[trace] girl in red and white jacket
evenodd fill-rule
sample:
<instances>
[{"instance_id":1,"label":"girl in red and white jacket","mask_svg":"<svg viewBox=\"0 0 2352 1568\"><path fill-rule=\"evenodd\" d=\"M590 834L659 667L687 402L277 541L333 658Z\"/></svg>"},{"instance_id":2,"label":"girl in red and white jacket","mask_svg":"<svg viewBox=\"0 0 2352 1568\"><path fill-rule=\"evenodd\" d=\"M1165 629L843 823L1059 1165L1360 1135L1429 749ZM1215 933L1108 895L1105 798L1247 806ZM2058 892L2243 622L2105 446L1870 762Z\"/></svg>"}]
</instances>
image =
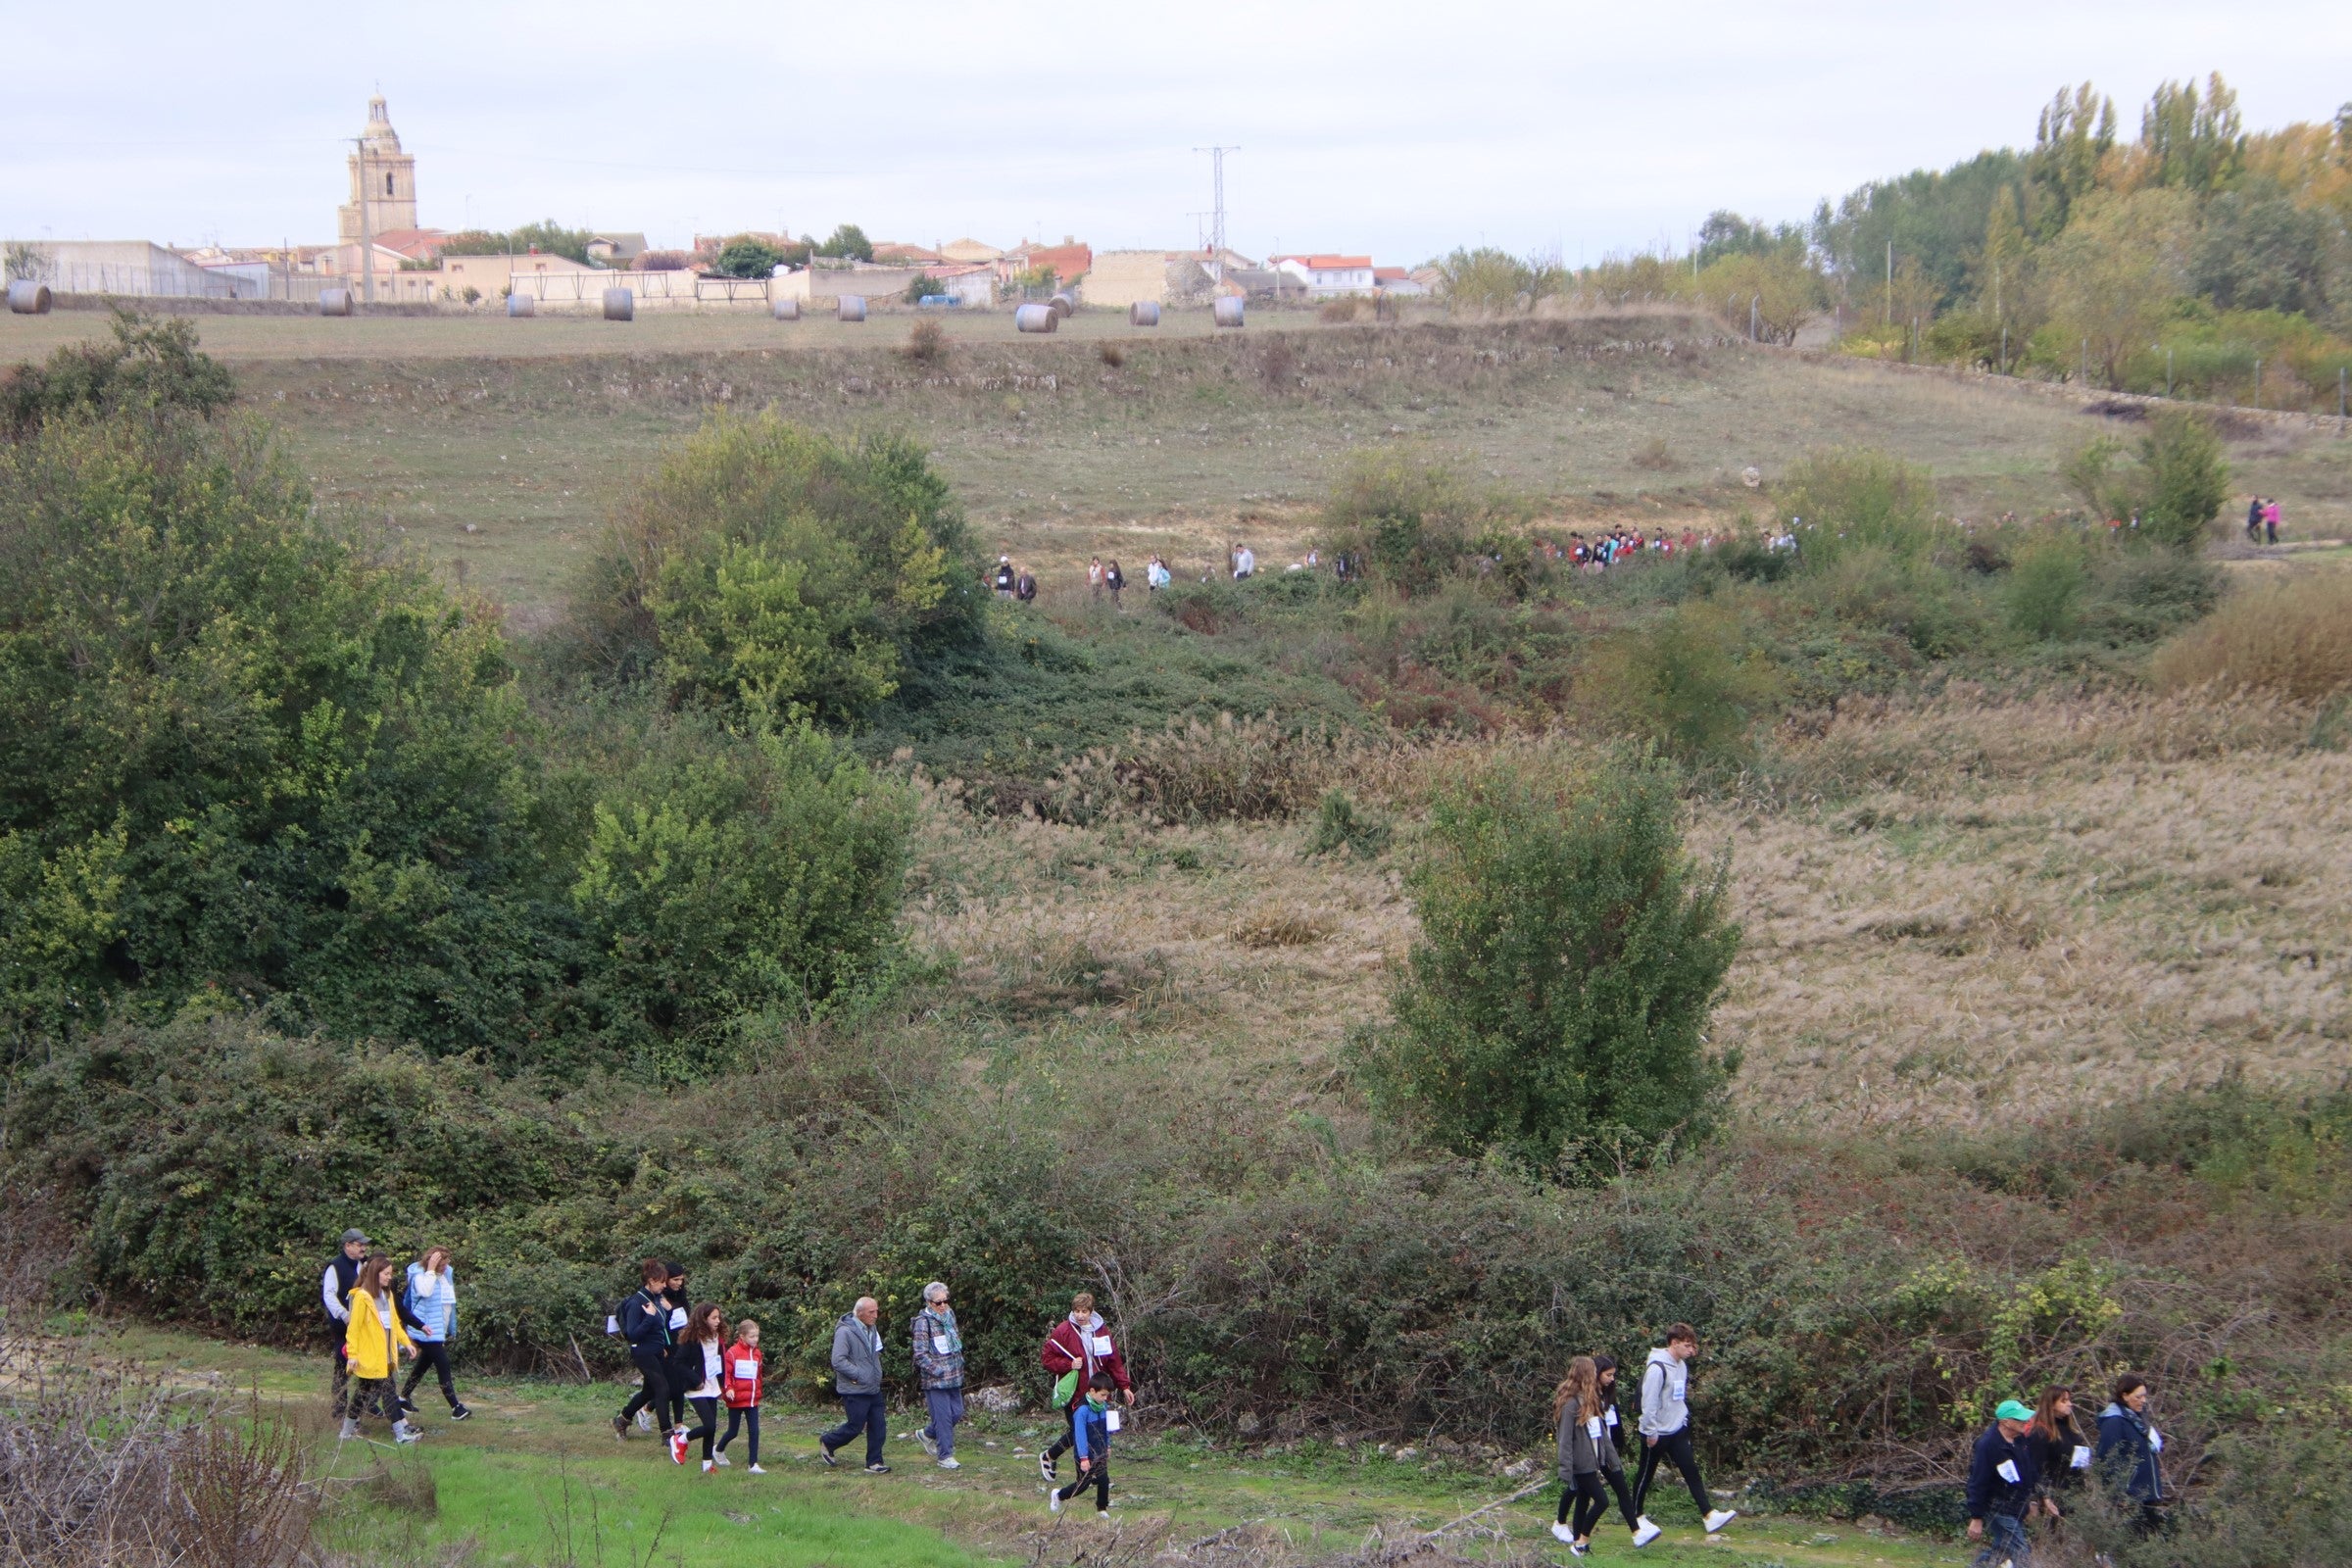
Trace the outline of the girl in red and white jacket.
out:
<instances>
[{"instance_id":1,"label":"girl in red and white jacket","mask_svg":"<svg viewBox=\"0 0 2352 1568\"><path fill-rule=\"evenodd\" d=\"M737 1325L734 1343L725 1348L721 1363L721 1395L727 1409L727 1425L717 1444L717 1463L728 1464L723 1452L740 1428L748 1428L748 1474L762 1475L766 1473L760 1463L760 1405L762 1394L762 1357L759 1348L760 1325L748 1317Z\"/></svg>"}]
</instances>

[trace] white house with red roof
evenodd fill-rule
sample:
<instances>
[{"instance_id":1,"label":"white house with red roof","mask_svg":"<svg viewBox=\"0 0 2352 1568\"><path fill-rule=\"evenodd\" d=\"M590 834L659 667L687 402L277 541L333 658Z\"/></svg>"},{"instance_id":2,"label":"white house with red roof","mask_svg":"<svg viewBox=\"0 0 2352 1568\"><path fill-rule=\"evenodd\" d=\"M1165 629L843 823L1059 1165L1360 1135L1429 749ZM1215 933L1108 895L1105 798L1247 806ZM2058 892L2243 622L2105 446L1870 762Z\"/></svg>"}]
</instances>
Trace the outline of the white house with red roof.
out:
<instances>
[{"instance_id":1,"label":"white house with red roof","mask_svg":"<svg viewBox=\"0 0 2352 1568\"><path fill-rule=\"evenodd\" d=\"M1313 254L1277 256L1269 259L1270 266L1300 280L1313 296L1322 297L1372 293L1376 286L1375 268L1370 256Z\"/></svg>"}]
</instances>

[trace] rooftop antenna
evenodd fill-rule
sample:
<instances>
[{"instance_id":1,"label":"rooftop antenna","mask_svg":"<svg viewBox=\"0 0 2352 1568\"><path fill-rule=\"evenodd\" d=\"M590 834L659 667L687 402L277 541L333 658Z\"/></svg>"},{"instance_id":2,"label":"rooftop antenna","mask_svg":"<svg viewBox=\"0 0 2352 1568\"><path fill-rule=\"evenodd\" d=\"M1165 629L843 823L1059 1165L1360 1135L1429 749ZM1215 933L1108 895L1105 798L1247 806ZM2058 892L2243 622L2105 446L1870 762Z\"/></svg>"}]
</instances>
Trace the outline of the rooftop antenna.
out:
<instances>
[{"instance_id":1,"label":"rooftop antenna","mask_svg":"<svg viewBox=\"0 0 2352 1568\"><path fill-rule=\"evenodd\" d=\"M1223 161L1227 153L1242 150L1237 146L1195 147L1195 153L1208 153L1212 158L1212 179L1213 185L1211 250L1210 258L1212 277L1221 285L1223 261L1226 245L1225 204L1223 190Z\"/></svg>"}]
</instances>

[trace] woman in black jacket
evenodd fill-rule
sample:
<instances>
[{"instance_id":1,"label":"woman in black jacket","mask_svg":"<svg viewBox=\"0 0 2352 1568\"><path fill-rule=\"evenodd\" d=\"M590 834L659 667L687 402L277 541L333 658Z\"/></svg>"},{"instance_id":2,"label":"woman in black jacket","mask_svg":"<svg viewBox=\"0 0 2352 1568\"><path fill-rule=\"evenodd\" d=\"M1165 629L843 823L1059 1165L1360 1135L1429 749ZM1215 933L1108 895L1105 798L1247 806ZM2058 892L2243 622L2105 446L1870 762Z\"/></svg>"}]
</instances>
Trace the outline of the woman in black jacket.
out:
<instances>
[{"instance_id":1,"label":"woman in black jacket","mask_svg":"<svg viewBox=\"0 0 2352 1568\"><path fill-rule=\"evenodd\" d=\"M2078 1486L2090 1461L2091 1445L2077 1426L2071 1390L2061 1385L2044 1389L2026 1438L2038 1469L2037 1493L2042 1511L2053 1520L2062 1516L2058 1498Z\"/></svg>"}]
</instances>

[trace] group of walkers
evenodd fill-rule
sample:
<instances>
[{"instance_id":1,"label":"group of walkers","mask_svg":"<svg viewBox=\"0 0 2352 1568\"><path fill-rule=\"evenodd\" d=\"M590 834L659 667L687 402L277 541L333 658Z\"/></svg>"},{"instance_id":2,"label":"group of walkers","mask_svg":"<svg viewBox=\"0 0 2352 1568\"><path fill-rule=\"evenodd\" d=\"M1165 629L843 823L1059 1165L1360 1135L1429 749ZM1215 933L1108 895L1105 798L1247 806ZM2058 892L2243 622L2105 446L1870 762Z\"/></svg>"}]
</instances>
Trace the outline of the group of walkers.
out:
<instances>
[{"instance_id":1,"label":"group of walkers","mask_svg":"<svg viewBox=\"0 0 2352 1568\"><path fill-rule=\"evenodd\" d=\"M2248 543L2278 545L2280 514L2279 503L2274 498L2265 498L2257 495L2251 499L2246 516L2245 530Z\"/></svg>"},{"instance_id":2,"label":"group of walkers","mask_svg":"<svg viewBox=\"0 0 2352 1568\"><path fill-rule=\"evenodd\" d=\"M1583 1557L1613 1499L1637 1548L1663 1534L1644 1509L1652 1485L1669 1463L1681 1477L1710 1537L1738 1516L1709 1496L1695 1452L1688 1372L1700 1348L1690 1325L1675 1323L1642 1362L1631 1416L1620 1414L1619 1363L1606 1353L1575 1355L1551 1399L1560 1492L1552 1534ZM1966 1490L1969 1540L1984 1544L1977 1562L2032 1568L2031 1520L2057 1525L2085 1477L2099 1477L2146 1531L2161 1522L2163 1436L2151 1422L2146 1380L2129 1373L2116 1379L2091 1440L2078 1427L2072 1390L2050 1386L2034 1408L2006 1398L1973 1446ZM761 1476L760 1412L765 1390L760 1324L747 1316L731 1324L717 1302L690 1303L684 1265L649 1258L640 1265L640 1287L608 1315L607 1330L624 1341L642 1385L611 1421L616 1440L656 1429L672 1462L682 1466L697 1443L704 1474L730 1464L728 1446L745 1436L748 1473ZM359 1437L363 1418L383 1418L401 1445L419 1439L412 1395L431 1371L455 1422L472 1414L457 1394L451 1356L458 1329L456 1277L448 1248L432 1246L405 1266L354 1228L321 1273L321 1302L335 1337L331 1396L343 1439ZM1135 1385L1121 1350L1090 1293L1080 1293L1045 1336L1038 1357L1063 1429L1037 1456L1053 1512L1090 1490L1099 1514L1109 1509L1111 1446L1135 1400ZM829 1360L845 1420L819 1436L817 1457L829 1468L861 1437L866 1473L890 1474L879 1301L861 1297L834 1327ZM929 1282L908 1326L909 1347L926 1407L921 1446L940 1469L957 1470L956 1430L965 1421L965 1345L946 1282ZM1063 1457L1074 1456L1075 1475L1061 1485ZM397 1376L403 1356L414 1362L404 1385Z\"/></svg>"},{"instance_id":3,"label":"group of walkers","mask_svg":"<svg viewBox=\"0 0 2352 1568\"><path fill-rule=\"evenodd\" d=\"M2001 1401L1990 1424L1974 1443L1967 1484L1968 1539L1984 1544L1975 1562L2031 1568L2033 1554L2027 1522L2039 1516L2055 1529L2086 1476L2096 1476L2131 1513L2134 1527L2146 1534L2160 1527L2165 1496L2160 1458L2165 1441L2148 1416L2151 1390L2143 1378L2127 1372L2113 1381L2110 1401L2097 1417L2095 1445L2078 1427L2072 1390L2062 1386L2048 1387L2034 1408L2013 1398Z\"/></svg>"},{"instance_id":4,"label":"group of walkers","mask_svg":"<svg viewBox=\"0 0 2352 1568\"><path fill-rule=\"evenodd\" d=\"M472 1412L458 1397L450 1356L457 1333L456 1281L448 1249L432 1246L404 1269L395 1257L375 1250L363 1231L346 1230L339 1250L326 1262L320 1280L321 1301L332 1340L331 1406L344 1440L358 1437L363 1415L387 1420L398 1444L416 1443L423 1434L410 1417L416 1408L411 1397L428 1370L435 1373L452 1421L467 1420ZM404 1387L395 1387L401 1356L415 1362Z\"/></svg>"}]
</instances>

